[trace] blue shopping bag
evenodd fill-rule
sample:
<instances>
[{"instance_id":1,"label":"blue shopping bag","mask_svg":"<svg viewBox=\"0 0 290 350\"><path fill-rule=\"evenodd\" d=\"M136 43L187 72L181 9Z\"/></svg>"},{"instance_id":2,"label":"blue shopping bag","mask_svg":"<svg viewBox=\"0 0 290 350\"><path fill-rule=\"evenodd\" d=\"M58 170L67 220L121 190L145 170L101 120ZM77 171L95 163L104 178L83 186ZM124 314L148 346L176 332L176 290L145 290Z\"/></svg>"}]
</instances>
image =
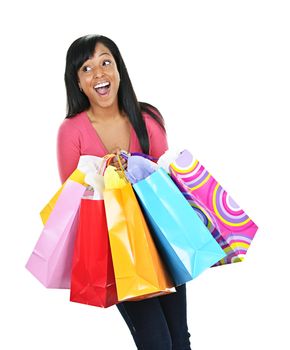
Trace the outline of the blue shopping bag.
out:
<instances>
[{"instance_id":1,"label":"blue shopping bag","mask_svg":"<svg viewBox=\"0 0 290 350\"><path fill-rule=\"evenodd\" d=\"M180 285L191 280L220 260L226 255L222 249L216 241L187 201L164 169L159 168L146 178L133 184L133 187L137 195L142 208L161 256L162 256L176 286Z\"/></svg>"}]
</instances>

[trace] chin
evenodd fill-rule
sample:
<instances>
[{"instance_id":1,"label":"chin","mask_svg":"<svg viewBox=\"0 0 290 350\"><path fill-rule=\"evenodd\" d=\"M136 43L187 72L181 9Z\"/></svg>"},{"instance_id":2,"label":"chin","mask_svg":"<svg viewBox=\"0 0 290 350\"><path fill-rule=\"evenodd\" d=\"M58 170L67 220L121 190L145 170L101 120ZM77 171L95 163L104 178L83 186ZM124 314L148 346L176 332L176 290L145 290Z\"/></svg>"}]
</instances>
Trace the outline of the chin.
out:
<instances>
[{"instance_id":1,"label":"chin","mask_svg":"<svg viewBox=\"0 0 290 350\"><path fill-rule=\"evenodd\" d=\"M100 107L104 107L104 108L106 107L110 107L114 105L114 101L100 101L102 102L97 102Z\"/></svg>"},{"instance_id":2,"label":"chin","mask_svg":"<svg viewBox=\"0 0 290 350\"><path fill-rule=\"evenodd\" d=\"M116 98L113 101L110 99L106 101L98 101L96 102L100 107L105 108L111 107L117 102L118 102Z\"/></svg>"}]
</instances>

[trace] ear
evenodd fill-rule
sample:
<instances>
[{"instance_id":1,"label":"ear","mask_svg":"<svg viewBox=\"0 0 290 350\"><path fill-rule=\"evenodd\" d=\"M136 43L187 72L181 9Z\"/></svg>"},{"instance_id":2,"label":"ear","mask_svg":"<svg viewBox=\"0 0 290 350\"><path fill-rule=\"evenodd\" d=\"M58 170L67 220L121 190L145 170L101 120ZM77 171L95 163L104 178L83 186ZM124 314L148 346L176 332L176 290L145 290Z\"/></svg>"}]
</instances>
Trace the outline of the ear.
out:
<instances>
[{"instance_id":1,"label":"ear","mask_svg":"<svg viewBox=\"0 0 290 350\"><path fill-rule=\"evenodd\" d=\"M79 88L82 93L83 91L83 90L79 81L78 82Z\"/></svg>"}]
</instances>

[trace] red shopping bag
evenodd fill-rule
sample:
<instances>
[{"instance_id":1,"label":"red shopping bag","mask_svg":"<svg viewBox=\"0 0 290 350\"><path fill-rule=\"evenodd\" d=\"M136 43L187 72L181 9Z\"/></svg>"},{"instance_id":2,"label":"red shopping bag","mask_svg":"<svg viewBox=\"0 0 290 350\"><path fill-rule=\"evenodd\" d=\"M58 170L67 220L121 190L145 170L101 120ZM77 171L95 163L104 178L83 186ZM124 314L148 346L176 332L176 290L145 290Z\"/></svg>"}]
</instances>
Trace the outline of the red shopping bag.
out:
<instances>
[{"instance_id":1,"label":"red shopping bag","mask_svg":"<svg viewBox=\"0 0 290 350\"><path fill-rule=\"evenodd\" d=\"M71 279L71 288L70 301L101 307L108 307L118 303L115 279L111 253L109 241L107 224L104 204L104 200L100 199L99 200L82 198L80 208L79 226L75 243Z\"/></svg>"}]
</instances>

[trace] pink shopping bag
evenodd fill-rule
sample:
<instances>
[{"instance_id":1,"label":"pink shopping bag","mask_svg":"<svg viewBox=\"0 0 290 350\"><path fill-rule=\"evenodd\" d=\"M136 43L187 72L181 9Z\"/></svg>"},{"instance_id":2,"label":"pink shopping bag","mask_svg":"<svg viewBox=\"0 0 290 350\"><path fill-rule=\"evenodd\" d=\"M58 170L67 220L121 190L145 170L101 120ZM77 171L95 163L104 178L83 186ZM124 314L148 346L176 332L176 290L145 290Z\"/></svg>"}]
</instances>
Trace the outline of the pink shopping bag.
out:
<instances>
[{"instance_id":1,"label":"pink shopping bag","mask_svg":"<svg viewBox=\"0 0 290 350\"><path fill-rule=\"evenodd\" d=\"M72 260L74 244L78 221L78 214L81 198L85 191L86 187L74 181L68 180L65 184L63 189L45 225L33 251L25 267L47 288L70 288L71 272Z\"/></svg>"},{"instance_id":2,"label":"pink shopping bag","mask_svg":"<svg viewBox=\"0 0 290 350\"><path fill-rule=\"evenodd\" d=\"M169 167L171 176L183 194L217 241L227 255L213 266L242 261L254 237L258 227L214 178L204 167L199 161L195 160L189 151L185 150L179 154L175 161L171 163Z\"/></svg>"}]
</instances>

